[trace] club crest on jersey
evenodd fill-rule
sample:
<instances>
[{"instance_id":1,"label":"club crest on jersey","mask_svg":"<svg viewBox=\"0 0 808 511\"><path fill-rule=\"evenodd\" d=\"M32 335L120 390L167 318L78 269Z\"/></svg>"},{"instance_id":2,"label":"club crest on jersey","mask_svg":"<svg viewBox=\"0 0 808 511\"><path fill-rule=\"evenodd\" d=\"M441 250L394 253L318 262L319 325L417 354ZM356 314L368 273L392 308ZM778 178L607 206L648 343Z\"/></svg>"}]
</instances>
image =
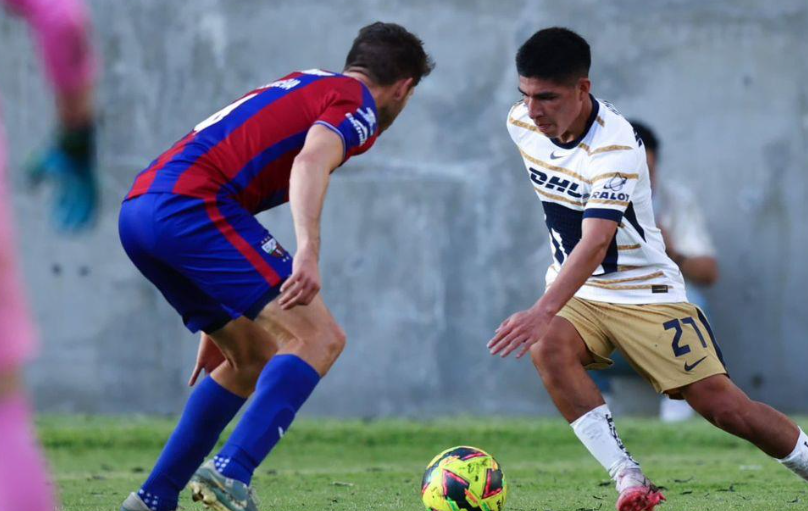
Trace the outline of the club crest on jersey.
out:
<instances>
[{"instance_id":1,"label":"club crest on jersey","mask_svg":"<svg viewBox=\"0 0 808 511\"><path fill-rule=\"evenodd\" d=\"M289 257L288 252L286 252L274 238L270 237L266 237L263 241L262 239L261 247L264 252L274 257L285 260Z\"/></svg>"}]
</instances>

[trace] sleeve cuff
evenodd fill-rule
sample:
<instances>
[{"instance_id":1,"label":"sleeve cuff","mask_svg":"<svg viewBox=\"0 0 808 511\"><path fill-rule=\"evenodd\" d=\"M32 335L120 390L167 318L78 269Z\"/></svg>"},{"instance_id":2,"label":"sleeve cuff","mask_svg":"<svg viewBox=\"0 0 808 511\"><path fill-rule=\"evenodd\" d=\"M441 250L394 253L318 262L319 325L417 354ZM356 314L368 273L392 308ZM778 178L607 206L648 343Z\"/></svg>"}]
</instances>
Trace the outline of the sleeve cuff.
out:
<instances>
[{"instance_id":1,"label":"sleeve cuff","mask_svg":"<svg viewBox=\"0 0 808 511\"><path fill-rule=\"evenodd\" d=\"M318 124L327 127L338 135L342 141L343 147L343 162L347 155L347 144L344 134L334 126L326 121L318 120L313 124Z\"/></svg>"},{"instance_id":2,"label":"sleeve cuff","mask_svg":"<svg viewBox=\"0 0 808 511\"><path fill-rule=\"evenodd\" d=\"M602 219L611 220L618 223L621 222L624 214L622 211L612 209L602 208L587 208L584 212L583 218L597 218Z\"/></svg>"}]
</instances>

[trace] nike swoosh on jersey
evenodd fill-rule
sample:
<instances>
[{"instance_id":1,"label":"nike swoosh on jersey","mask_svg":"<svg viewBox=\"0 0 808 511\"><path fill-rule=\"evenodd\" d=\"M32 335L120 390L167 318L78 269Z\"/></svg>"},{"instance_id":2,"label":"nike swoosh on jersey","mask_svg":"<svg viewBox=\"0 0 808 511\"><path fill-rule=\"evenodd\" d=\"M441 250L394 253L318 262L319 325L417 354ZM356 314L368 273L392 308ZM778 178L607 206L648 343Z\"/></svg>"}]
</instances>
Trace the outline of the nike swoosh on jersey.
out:
<instances>
[{"instance_id":1,"label":"nike swoosh on jersey","mask_svg":"<svg viewBox=\"0 0 808 511\"><path fill-rule=\"evenodd\" d=\"M567 156L566 154L558 155L555 154L555 151L553 151L552 153L551 151L550 158L553 160L561 158Z\"/></svg>"},{"instance_id":2,"label":"nike swoosh on jersey","mask_svg":"<svg viewBox=\"0 0 808 511\"><path fill-rule=\"evenodd\" d=\"M686 361L684 365L684 370L687 372L691 371L694 368L706 359L707 357L705 356L700 359L691 365L689 365Z\"/></svg>"}]
</instances>

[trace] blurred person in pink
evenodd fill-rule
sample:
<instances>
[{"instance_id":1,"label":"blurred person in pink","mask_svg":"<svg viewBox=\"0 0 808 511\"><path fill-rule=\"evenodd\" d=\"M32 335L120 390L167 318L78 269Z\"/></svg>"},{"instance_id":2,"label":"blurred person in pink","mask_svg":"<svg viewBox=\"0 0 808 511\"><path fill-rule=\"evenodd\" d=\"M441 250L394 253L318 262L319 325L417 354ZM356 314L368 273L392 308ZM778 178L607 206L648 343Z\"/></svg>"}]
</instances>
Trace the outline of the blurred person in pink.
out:
<instances>
[{"instance_id":1,"label":"blurred person in pink","mask_svg":"<svg viewBox=\"0 0 808 511\"><path fill-rule=\"evenodd\" d=\"M75 231L89 225L96 207L97 191L94 175L94 140L92 95L95 61L90 43L88 14L80 0L0 0L10 13L23 17L32 29L49 78L55 90L59 124L59 128L51 146L40 155L28 169L28 176L32 183L51 182L54 188L53 219L60 230ZM25 297L16 259L10 190L7 177L5 134L0 123L0 510L54 511L55 504L45 465L33 431L32 413L22 383L22 365L35 354L36 336Z\"/></svg>"}]
</instances>

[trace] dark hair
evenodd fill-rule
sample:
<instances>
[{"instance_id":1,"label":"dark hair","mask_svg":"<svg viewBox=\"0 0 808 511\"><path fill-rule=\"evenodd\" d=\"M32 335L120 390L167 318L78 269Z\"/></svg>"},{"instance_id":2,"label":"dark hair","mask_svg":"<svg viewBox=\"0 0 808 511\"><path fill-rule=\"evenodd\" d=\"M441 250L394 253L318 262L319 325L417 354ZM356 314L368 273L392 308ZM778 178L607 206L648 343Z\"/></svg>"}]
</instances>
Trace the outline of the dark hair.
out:
<instances>
[{"instance_id":1,"label":"dark hair","mask_svg":"<svg viewBox=\"0 0 808 511\"><path fill-rule=\"evenodd\" d=\"M416 85L435 68L435 64L431 57L424 50L423 43L418 37L397 24L391 23L376 22L360 29L346 58L345 69L360 69L379 85L390 85L401 79L413 78Z\"/></svg>"},{"instance_id":2,"label":"dark hair","mask_svg":"<svg viewBox=\"0 0 808 511\"><path fill-rule=\"evenodd\" d=\"M657 154L659 149L660 143L653 130L645 124L640 121L631 119L629 122L634 128L635 132L645 145L646 147L646 151L651 151Z\"/></svg>"},{"instance_id":3,"label":"dark hair","mask_svg":"<svg viewBox=\"0 0 808 511\"><path fill-rule=\"evenodd\" d=\"M536 78L548 80L561 84L566 84L588 75L591 63L591 54L589 45L580 35L568 29L559 27L554 27L538 31L525 42L519 49L516 56L516 65L519 75L528 78Z\"/></svg>"}]
</instances>

